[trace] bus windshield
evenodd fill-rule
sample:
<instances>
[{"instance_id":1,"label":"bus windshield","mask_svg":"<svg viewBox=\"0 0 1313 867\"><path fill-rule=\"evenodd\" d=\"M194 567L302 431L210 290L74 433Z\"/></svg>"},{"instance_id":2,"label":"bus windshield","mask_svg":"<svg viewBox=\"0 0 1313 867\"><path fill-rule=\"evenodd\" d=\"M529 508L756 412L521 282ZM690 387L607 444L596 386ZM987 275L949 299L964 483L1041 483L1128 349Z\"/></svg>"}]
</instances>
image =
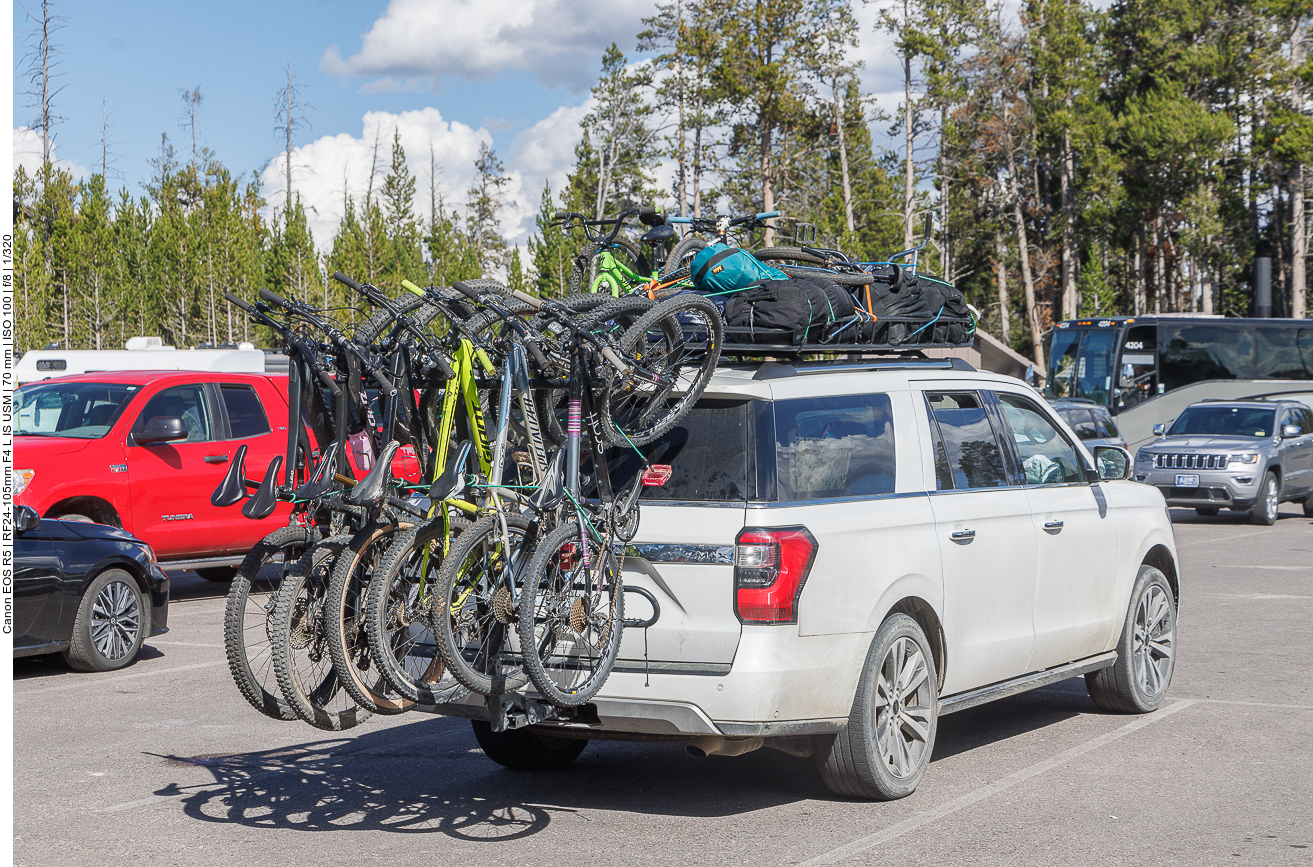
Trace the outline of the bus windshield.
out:
<instances>
[{"instance_id":1,"label":"bus windshield","mask_svg":"<svg viewBox=\"0 0 1313 867\"><path fill-rule=\"evenodd\" d=\"M1051 397L1088 398L1102 405L1108 405L1113 382L1117 341L1122 329L1116 328L1096 329L1062 329L1054 332L1049 358L1048 389Z\"/></svg>"}]
</instances>

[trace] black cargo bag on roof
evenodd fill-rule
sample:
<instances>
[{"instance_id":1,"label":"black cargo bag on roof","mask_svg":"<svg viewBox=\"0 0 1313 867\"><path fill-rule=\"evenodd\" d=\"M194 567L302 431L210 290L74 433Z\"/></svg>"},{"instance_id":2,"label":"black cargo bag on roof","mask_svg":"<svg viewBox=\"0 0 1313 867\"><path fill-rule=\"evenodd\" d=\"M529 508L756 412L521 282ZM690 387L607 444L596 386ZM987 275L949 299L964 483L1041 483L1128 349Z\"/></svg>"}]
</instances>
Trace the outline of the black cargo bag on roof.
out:
<instances>
[{"instance_id":1,"label":"black cargo bag on roof","mask_svg":"<svg viewBox=\"0 0 1313 867\"><path fill-rule=\"evenodd\" d=\"M869 312L875 317L875 322L869 324L862 340L875 344L901 345L913 339L913 334L933 317L916 277L907 275L901 266L890 265L877 275L877 279L869 287L871 308Z\"/></svg>"},{"instance_id":2,"label":"black cargo bag on roof","mask_svg":"<svg viewBox=\"0 0 1313 867\"><path fill-rule=\"evenodd\" d=\"M727 327L749 328L748 336L735 336L738 342L763 343L798 342L798 335L804 335L810 326L813 304L808 292L787 280L771 280L725 295L724 322ZM761 329L778 329L787 333L787 337L767 331L763 333Z\"/></svg>"},{"instance_id":3,"label":"black cargo bag on roof","mask_svg":"<svg viewBox=\"0 0 1313 867\"><path fill-rule=\"evenodd\" d=\"M968 334L968 326L963 320L970 320L970 313L962 293L953 286L931 277L917 277L921 292L926 301L933 323L928 330L930 334L929 340L923 339L919 342L961 344L965 342Z\"/></svg>"}]
</instances>

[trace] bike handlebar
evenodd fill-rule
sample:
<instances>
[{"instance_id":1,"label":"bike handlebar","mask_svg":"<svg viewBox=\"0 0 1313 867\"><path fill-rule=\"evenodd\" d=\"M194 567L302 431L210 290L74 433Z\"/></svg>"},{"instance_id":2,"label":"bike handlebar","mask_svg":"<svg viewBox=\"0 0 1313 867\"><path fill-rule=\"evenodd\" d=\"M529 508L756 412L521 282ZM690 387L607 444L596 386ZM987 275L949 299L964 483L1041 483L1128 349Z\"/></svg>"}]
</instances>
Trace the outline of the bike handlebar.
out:
<instances>
[{"instance_id":1,"label":"bike handlebar","mask_svg":"<svg viewBox=\"0 0 1313 867\"><path fill-rule=\"evenodd\" d=\"M364 293L364 286L340 271L336 271L332 274L332 278L358 292Z\"/></svg>"},{"instance_id":2,"label":"bike handlebar","mask_svg":"<svg viewBox=\"0 0 1313 867\"><path fill-rule=\"evenodd\" d=\"M224 296L227 301L247 313L254 313L255 311L253 307L242 299L230 293L225 292Z\"/></svg>"}]
</instances>

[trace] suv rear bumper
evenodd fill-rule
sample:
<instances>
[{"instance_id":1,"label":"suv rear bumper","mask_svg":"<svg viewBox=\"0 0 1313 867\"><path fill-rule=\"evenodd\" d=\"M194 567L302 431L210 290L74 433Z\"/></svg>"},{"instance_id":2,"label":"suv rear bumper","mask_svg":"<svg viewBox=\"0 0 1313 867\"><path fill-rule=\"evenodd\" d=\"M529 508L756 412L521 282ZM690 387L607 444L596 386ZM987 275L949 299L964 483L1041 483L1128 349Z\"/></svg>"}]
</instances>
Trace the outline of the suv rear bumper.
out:
<instances>
[{"instance_id":1,"label":"suv rear bumper","mask_svg":"<svg viewBox=\"0 0 1313 867\"><path fill-rule=\"evenodd\" d=\"M732 668L722 675L674 673L653 666L650 672L641 671L642 662L625 661L614 670L589 710L580 713L580 721L544 722L537 726L578 730L602 737L611 734L629 735L635 739L719 735L733 737L783 737L837 732L847 723L861 667L873 634L798 636L796 626L744 627ZM469 694L457 700L427 709L436 713L473 719L489 719L483 695Z\"/></svg>"}]
</instances>

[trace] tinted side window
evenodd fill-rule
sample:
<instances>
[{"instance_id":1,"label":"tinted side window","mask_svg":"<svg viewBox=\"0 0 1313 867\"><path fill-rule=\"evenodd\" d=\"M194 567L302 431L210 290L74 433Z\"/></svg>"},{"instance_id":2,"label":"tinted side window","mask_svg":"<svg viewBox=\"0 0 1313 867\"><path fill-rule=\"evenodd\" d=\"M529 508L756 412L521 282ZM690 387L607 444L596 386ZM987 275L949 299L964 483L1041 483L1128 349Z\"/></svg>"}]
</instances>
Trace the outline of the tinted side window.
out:
<instances>
[{"instance_id":1,"label":"tinted side window","mask_svg":"<svg viewBox=\"0 0 1313 867\"><path fill-rule=\"evenodd\" d=\"M1084 482L1082 465L1075 448L1065 440L1048 418L1032 402L1016 395L1001 392L998 396L1018 450L1027 486Z\"/></svg>"},{"instance_id":2,"label":"tinted side window","mask_svg":"<svg viewBox=\"0 0 1313 867\"><path fill-rule=\"evenodd\" d=\"M693 408L678 426L641 450L652 464L671 465L672 475L663 485L646 487L641 496L643 500L714 501L747 502L748 401L702 400ZM609 464L614 490L621 490L632 481L641 466L638 456L629 448L614 456Z\"/></svg>"},{"instance_id":3,"label":"tinted side window","mask_svg":"<svg viewBox=\"0 0 1313 867\"><path fill-rule=\"evenodd\" d=\"M139 416L133 427L133 433L141 432L152 417L180 417L187 425L188 435L184 442L204 442L214 440L211 414L203 386L193 385L168 389L152 397Z\"/></svg>"},{"instance_id":4,"label":"tinted side window","mask_svg":"<svg viewBox=\"0 0 1313 867\"><path fill-rule=\"evenodd\" d=\"M224 403L227 413L232 437L237 439L261 435L270 432L270 426L263 408L253 388L249 386L231 385L223 385L221 389Z\"/></svg>"},{"instance_id":5,"label":"tinted side window","mask_svg":"<svg viewBox=\"0 0 1313 867\"><path fill-rule=\"evenodd\" d=\"M1120 435L1111 417L1106 410L1100 409L1095 409L1093 414L1099 430L1099 436L1103 438L1115 438Z\"/></svg>"},{"instance_id":6,"label":"tinted side window","mask_svg":"<svg viewBox=\"0 0 1313 867\"><path fill-rule=\"evenodd\" d=\"M775 454L777 500L781 502L893 493L895 488L895 459L892 409L889 397L884 394L780 400L774 403L776 449Z\"/></svg>"},{"instance_id":7,"label":"tinted side window","mask_svg":"<svg viewBox=\"0 0 1313 867\"><path fill-rule=\"evenodd\" d=\"M1001 450L979 395L974 392L926 393L933 424L938 426L938 437L935 447L936 476L939 490L955 489L960 490L1005 486L1008 482Z\"/></svg>"},{"instance_id":8,"label":"tinted side window","mask_svg":"<svg viewBox=\"0 0 1313 867\"><path fill-rule=\"evenodd\" d=\"M1313 410L1305 408L1300 411L1302 426L1302 430L1305 435L1313 433Z\"/></svg>"},{"instance_id":9,"label":"tinted side window","mask_svg":"<svg viewBox=\"0 0 1313 867\"><path fill-rule=\"evenodd\" d=\"M1069 424L1080 439L1086 440L1099 438L1100 434L1094 420L1092 413L1087 409L1069 409L1064 414Z\"/></svg>"}]
</instances>

